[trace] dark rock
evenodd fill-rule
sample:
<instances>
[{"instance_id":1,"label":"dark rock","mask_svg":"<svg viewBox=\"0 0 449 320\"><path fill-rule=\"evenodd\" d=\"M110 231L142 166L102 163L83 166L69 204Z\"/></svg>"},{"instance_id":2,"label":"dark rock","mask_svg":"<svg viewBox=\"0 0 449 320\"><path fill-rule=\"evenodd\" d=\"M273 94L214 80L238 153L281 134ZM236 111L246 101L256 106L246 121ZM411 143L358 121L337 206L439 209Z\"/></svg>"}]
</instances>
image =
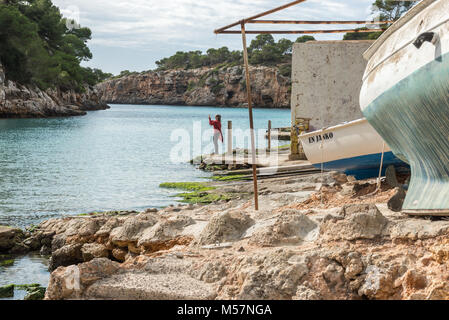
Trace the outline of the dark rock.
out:
<instances>
[{"instance_id":1,"label":"dark rock","mask_svg":"<svg viewBox=\"0 0 449 320\"><path fill-rule=\"evenodd\" d=\"M46 288L44 287L35 287L30 289L29 289L27 294L24 298L24 300L43 300L45 296Z\"/></svg>"},{"instance_id":2,"label":"dark rock","mask_svg":"<svg viewBox=\"0 0 449 320\"><path fill-rule=\"evenodd\" d=\"M396 212L400 212L402 209L403 204L406 196L406 192L400 187L398 187L397 186L395 195L388 201L388 208L393 211Z\"/></svg>"},{"instance_id":3,"label":"dark rock","mask_svg":"<svg viewBox=\"0 0 449 320\"><path fill-rule=\"evenodd\" d=\"M393 188L399 187L400 185L397 179L395 167L391 165L388 167L387 167L385 175L386 175L386 180L387 184L391 186Z\"/></svg>"},{"instance_id":4,"label":"dark rock","mask_svg":"<svg viewBox=\"0 0 449 320\"><path fill-rule=\"evenodd\" d=\"M14 286L12 283L11 285L7 285L2 287L0 287L0 298L9 298L14 296Z\"/></svg>"},{"instance_id":5,"label":"dark rock","mask_svg":"<svg viewBox=\"0 0 449 320\"><path fill-rule=\"evenodd\" d=\"M50 246L47 245L43 245L40 250L40 255L45 256L51 255L52 251Z\"/></svg>"},{"instance_id":6,"label":"dark rock","mask_svg":"<svg viewBox=\"0 0 449 320\"><path fill-rule=\"evenodd\" d=\"M87 243L82 246L81 250L83 258L85 262L89 261L95 258L105 258L109 257L109 252L105 246L101 244L95 243Z\"/></svg>"},{"instance_id":7,"label":"dark rock","mask_svg":"<svg viewBox=\"0 0 449 320\"><path fill-rule=\"evenodd\" d=\"M39 238L37 237L31 237L27 239L23 242L23 243L33 251L39 250L41 246L41 242Z\"/></svg>"},{"instance_id":8,"label":"dark rock","mask_svg":"<svg viewBox=\"0 0 449 320\"><path fill-rule=\"evenodd\" d=\"M83 262L83 258L81 250L83 244L71 244L61 247L63 248L58 249L52 253L49 264L49 270L52 271L61 266L67 266Z\"/></svg>"},{"instance_id":9,"label":"dark rock","mask_svg":"<svg viewBox=\"0 0 449 320\"><path fill-rule=\"evenodd\" d=\"M65 239L63 235L58 235L54 237L51 243L51 251L53 252L61 248L65 245Z\"/></svg>"},{"instance_id":10,"label":"dark rock","mask_svg":"<svg viewBox=\"0 0 449 320\"><path fill-rule=\"evenodd\" d=\"M22 242L24 238L24 234L22 230L15 228L4 226L0 226L0 252L8 252Z\"/></svg>"},{"instance_id":11,"label":"dark rock","mask_svg":"<svg viewBox=\"0 0 449 320\"><path fill-rule=\"evenodd\" d=\"M13 254L23 254L28 252L31 251L30 247L29 247L22 243L16 243L13 248L12 248L8 251Z\"/></svg>"}]
</instances>

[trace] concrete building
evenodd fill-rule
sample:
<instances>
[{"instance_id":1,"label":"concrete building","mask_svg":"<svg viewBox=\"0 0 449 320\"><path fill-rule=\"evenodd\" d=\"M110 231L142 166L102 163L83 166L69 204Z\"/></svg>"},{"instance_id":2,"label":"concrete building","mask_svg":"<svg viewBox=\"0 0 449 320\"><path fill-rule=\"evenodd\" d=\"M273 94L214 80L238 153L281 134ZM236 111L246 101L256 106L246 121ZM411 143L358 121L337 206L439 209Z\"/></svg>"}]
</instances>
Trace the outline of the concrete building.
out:
<instances>
[{"instance_id":1,"label":"concrete building","mask_svg":"<svg viewBox=\"0 0 449 320\"><path fill-rule=\"evenodd\" d=\"M301 119L305 119L305 123L309 124L308 131L315 130L334 125L347 121L355 120L363 117L359 103L359 96L366 64L362 54L374 41L311 41L306 43L297 43L293 45L292 78L292 97L291 101L292 117L292 127L302 123ZM292 159L298 158L299 154L296 135L296 130L292 130Z\"/></svg>"}]
</instances>

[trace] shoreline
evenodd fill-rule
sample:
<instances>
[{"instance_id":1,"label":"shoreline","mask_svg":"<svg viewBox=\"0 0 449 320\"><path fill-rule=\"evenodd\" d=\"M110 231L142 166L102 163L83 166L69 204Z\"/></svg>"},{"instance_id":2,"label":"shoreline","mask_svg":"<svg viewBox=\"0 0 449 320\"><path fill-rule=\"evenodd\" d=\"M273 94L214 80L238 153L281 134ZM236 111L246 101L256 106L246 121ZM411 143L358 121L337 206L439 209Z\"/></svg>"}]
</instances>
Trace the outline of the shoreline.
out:
<instances>
[{"instance_id":1,"label":"shoreline","mask_svg":"<svg viewBox=\"0 0 449 320\"><path fill-rule=\"evenodd\" d=\"M297 299L301 300L354 299L431 299L437 297L449 297L449 288L443 278L446 258L445 244L449 242L449 220L414 218L389 210L387 203L398 191L384 183L379 194L370 195L376 188L375 180L357 181L336 172L275 178L260 181L260 197L261 209L258 213L252 209L252 182L239 180L202 182L213 189L194 191L205 194L218 193L233 195L228 199L221 199L208 204L181 204L160 209L151 208L141 212L120 212L51 219L43 222L19 242L51 255L50 262L51 276L45 299ZM66 287L67 273L75 268L80 275L79 289ZM373 287L373 281L380 285Z\"/></svg>"},{"instance_id":2,"label":"shoreline","mask_svg":"<svg viewBox=\"0 0 449 320\"><path fill-rule=\"evenodd\" d=\"M111 102L107 102L105 101L106 104L111 105L118 105L149 106L160 106L189 107L210 108L216 108L237 109L248 109L247 107L243 106L221 105L199 105L177 104L172 104L164 103L166 104L156 103L152 104L144 103L127 103ZM292 108L288 107L261 107L253 106L253 109L257 109L264 110L268 109L285 110L289 110Z\"/></svg>"}]
</instances>

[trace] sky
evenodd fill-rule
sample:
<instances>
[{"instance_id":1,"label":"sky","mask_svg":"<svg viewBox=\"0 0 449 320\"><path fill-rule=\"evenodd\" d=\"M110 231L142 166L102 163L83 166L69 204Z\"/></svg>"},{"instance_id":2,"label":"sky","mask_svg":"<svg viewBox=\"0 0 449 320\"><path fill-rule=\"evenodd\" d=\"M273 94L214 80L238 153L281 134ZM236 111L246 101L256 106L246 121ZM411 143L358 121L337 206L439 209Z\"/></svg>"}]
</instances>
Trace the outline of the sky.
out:
<instances>
[{"instance_id":1,"label":"sky","mask_svg":"<svg viewBox=\"0 0 449 320\"><path fill-rule=\"evenodd\" d=\"M54 4L59 7L63 15L77 21L82 27L89 27L92 31L92 39L88 44L93 54L93 59L83 64L86 66L99 68L106 72L117 74L123 70L140 71L154 69L156 61L172 55L178 51L205 50L225 46L232 50L241 50L242 44L240 35L216 35L212 32L218 28L289 2L289 0L141 0L53 0ZM262 19L314 20L369 20L371 16L371 5L375 0L310 0ZM289 30L326 28L326 26L294 26L250 25L247 30L264 28ZM342 35L313 35L320 40L342 39ZM278 39L282 37L295 40L299 35L281 35L274 38ZM343 29L357 26L336 26L330 28ZM248 35L248 44L256 36Z\"/></svg>"}]
</instances>

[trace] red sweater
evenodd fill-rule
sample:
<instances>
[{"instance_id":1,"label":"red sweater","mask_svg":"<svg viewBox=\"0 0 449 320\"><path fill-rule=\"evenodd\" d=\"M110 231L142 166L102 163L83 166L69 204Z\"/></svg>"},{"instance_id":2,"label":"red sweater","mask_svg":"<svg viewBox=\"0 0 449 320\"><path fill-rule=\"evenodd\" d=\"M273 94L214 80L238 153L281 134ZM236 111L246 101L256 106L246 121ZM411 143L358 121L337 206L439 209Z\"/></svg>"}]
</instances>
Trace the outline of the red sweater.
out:
<instances>
[{"instance_id":1,"label":"red sweater","mask_svg":"<svg viewBox=\"0 0 449 320\"><path fill-rule=\"evenodd\" d=\"M220 134L221 141L223 142L223 137L221 129L221 122L215 120L211 120L210 115L209 117L209 124L214 127L214 130L219 132Z\"/></svg>"}]
</instances>

